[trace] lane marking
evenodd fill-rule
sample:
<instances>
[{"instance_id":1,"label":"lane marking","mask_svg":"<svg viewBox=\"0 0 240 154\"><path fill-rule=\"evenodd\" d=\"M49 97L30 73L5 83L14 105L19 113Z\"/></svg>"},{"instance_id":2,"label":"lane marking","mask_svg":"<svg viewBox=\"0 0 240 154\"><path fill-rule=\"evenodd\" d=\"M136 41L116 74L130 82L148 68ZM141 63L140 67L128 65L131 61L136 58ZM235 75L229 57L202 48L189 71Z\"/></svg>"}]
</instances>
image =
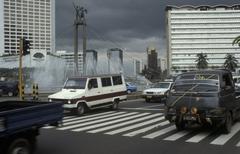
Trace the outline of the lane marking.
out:
<instances>
[{"instance_id":1,"label":"lane marking","mask_svg":"<svg viewBox=\"0 0 240 154\"><path fill-rule=\"evenodd\" d=\"M166 128L152 133L142 137L143 138L153 139L167 133L172 131L177 129L176 128L175 126L171 126Z\"/></svg>"},{"instance_id":2,"label":"lane marking","mask_svg":"<svg viewBox=\"0 0 240 154\"><path fill-rule=\"evenodd\" d=\"M82 123L74 125L67 126L59 128L56 129L59 130L65 130L79 127L88 125L102 122L114 119L125 116L126 113L124 112L117 112L119 113L115 113L115 115L120 115L118 116L111 117L109 118L105 118L98 120L88 122L84 123Z\"/></svg>"},{"instance_id":3,"label":"lane marking","mask_svg":"<svg viewBox=\"0 0 240 154\"><path fill-rule=\"evenodd\" d=\"M182 131L181 131L174 134L164 139L165 140L170 141L174 141L190 133L190 131L184 131L186 130Z\"/></svg>"},{"instance_id":4,"label":"lane marking","mask_svg":"<svg viewBox=\"0 0 240 154\"><path fill-rule=\"evenodd\" d=\"M164 119L163 115L162 117L157 118L144 122L133 125L126 127L122 128L112 131L106 133L104 134L112 135L120 133L126 131L134 129L140 127L150 124L160 121Z\"/></svg>"},{"instance_id":5,"label":"lane marking","mask_svg":"<svg viewBox=\"0 0 240 154\"><path fill-rule=\"evenodd\" d=\"M232 128L230 133L228 134L224 134L220 135L220 136L210 143L210 144L219 145L223 145L235 135L240 129L240 123L236 123Z\"/></svg>"},{"instance_id":6,"label":"lane marking","mask_svg":"<svg viewBox=\"0 0 240 154\"><path fill-rule=\"evenodd\" d=\"M75 116L65 116L67 117L63 117L63 119L67 119L77 117Z\"/></svg>"},{"instance_id":7,"label":"lane marking","mask_svg":"<svg viewBox=\"0 0 240 154\"><path fill-rule=\"evenodd\" d=\"M198 143L199 142L205 138L212 133L208 132L203 132L201 133L200 133L187 140L186 142Z\"/></svg>"},{"instance_id":8,"label":"lane marking","mask_svg":"<svg viewBox=\"0 0 240 154\"><path fill-rule=\"evenodd\" d=\"M163 126L167 125L170 123L167 121L163 121L165 122L162 122L158 124L152 125L148 127L138 130L122 135L125 136L132 137L137 135L140 134L144 133L150 130Z\"/></svg>"},{"instance_id":9,"label":"lane marking","mask_svg":"<svg viewBox=\"0 0 240 154\"><path fill-rule=\"evenodd\" d=\"M97 130L94 131L96 132L100 132L115 128L123 126L137 122L145 120L158 116L162 115L160 112L159 114L155 114L151 115L141 118L136 119L121 123L114 125L109 126L97 129ZM149 112L148 114L150 114Z\"/></svg>"}]
</instances>

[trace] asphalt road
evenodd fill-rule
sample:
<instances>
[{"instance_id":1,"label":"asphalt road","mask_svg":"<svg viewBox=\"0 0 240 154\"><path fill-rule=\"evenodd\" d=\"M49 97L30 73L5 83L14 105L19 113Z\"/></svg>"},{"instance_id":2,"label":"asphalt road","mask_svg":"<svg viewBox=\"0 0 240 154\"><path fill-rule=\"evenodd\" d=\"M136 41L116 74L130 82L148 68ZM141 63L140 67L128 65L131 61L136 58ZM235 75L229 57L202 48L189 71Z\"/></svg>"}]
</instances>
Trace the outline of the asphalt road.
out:
<instances>
[{"instance_id":1,"label":"asphalt road","mask_svg":"<svg viewBox=\"0 0 240 154\"><path fill-rule=\"evenodd\" d=\"M163 103L156 102L146 103L142 98L121 103L119 111L113 111L106 109L94 110L81 117L79 117L66 113L63 123L63 126L57 128L53 127L46 127L41 129L41 134L38 138L38 148L35 154L117 154L175 154L173 153L182 154L190 153L199 154L240 154L240 122L236 122L233 126L230 134L226 135L221 134L218 130L214 130L210 128L204 128L196 127L187 129L187 130L178 132L173 124L168 124L170 123L163 118L164 108ZM11 99L6 97L2 97L1 100L6 100Z\"/></svg>"},{"instance_id":2,"label":"asphalt road","mask_svg":"<svg viewBox=\"0 0 240 154\"><path fill-rule=\"evenodd\" d=\"M141 99L124 102L120 104L120 109L117 111L113 111L106 109L99 110L91 112L82 117L77 117L73 115L66 115L64 122L62 127L56 128L47 127L42 129L39 138L38 150L36 154L119 154L172 154L176 153L181 154L191 153L198 154L240 154L240 123L235 123L231 134L223 135L217 130L213 130L210 128L204 128L194 127L180 132L176 131L175 126L167 122L163 117L164 109L164 105L158 102L146 103Z\"/></svg>"}]
</instances>

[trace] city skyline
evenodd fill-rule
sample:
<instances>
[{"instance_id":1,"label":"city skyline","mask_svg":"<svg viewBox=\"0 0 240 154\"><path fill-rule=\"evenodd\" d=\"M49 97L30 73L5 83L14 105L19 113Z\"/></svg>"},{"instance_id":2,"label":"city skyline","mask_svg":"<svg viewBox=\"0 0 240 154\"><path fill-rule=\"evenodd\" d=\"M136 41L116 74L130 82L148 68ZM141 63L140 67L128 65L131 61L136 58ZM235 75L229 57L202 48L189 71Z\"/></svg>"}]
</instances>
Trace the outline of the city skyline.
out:
<instances>
[{"instance_id":1,"label":"city skyline","mask_svg":"<svg viewBox=\"0 0 240 154\"><path fill-rule=\"evenodd\" d=\"M103 0L100 2L95 2L91 0L86 1L80 0L74 0L70 2L68 1L58 0L56 4L56 50L64 50L73 51L73 29L74 13L73 2L77 5L85 7L88 11L86 15L88 30L88 39L87 48L94 49L98 51L105 51L109 48L117 47L125 49L125 51L140 58L146 55L146 48L149 46L154 46L157 50L160 56L166 56L166 27L165 10L166 6L171 5L181 6L184 5L209 5L213 6L218 5L233 5L237 3L235 1L215 0L201 1L201 2L189 0L180 1L167 1L161 2L157 0L144 1L134 0L125 0L116 2L108 0Z\"/></svg>"}]
</instances>

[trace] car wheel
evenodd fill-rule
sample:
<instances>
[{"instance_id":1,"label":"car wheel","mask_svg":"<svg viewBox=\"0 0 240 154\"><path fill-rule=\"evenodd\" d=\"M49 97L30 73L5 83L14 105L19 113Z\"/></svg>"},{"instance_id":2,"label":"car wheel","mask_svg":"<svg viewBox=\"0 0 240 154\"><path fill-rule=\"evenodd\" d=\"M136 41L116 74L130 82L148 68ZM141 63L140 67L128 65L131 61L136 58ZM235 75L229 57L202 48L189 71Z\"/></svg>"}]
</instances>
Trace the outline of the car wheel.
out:
<instances>
[{"instance_id":1,"label":"car wheel","mask_svg":"<svg viewBox=\"0 0 240 154\"><path fill-rule=\"evenodd\" d=\"M81 104L78 104L77 111L77 115L81 116L86 112L86 108L84 104L83 103L79 103Z\"/></svg>"},{"instance_id":2,"label":"car wheel","mask_svg":"<svg viewBox=\"0 0 240 154\"><path fill-rule=\"evenodd\" d=\"M24 138L17 138L19 139L15 139L11 144L8 149L8 150L7 154L30 154L31 152L31 146L28 140Z\"/></svg>"},{"instance_id":3,"label":"car wheel","mask_svg":"<svg viewBox=\"0 0 240 154\"><path fill-rule=\"evenodd\" d=\"M111 107L113 110L117 110L118 109L119 101L120 100L114 100L114 101Z\"/></svg>"},{"instance_id":4,"label":"car wheel","mask_svg":"<svg viewBox=\"0 0 240 154\"><path fill-rule=\"evenodd\" d=\"M225 122L223 126L223 133L227 134L231 132L232 123L233 123L232 117L230 112L227 112L225 118Z\"/></svg>"},{"instance_id":5,"label":"car wheel","mask_svg":"<svg viewBox=\"0 0 240 154\"><path fill-rule=\"evenodd\" d=\"M131 92L131 90L127 90L127 93L130 94Z\"/></svg>"},{"instance_id":6,"label":"car wheel","mask_svg":"<svg viewBox=\"0 0 240 154\"><path fill-rule=\"evenodd\" d=\"M147 99L146 97L145 102L147 102L147 103L151 101L148 97Z\"/></svg>"},{"instance_id":7,"label":"car wheel","mask_svg":"<svg viewBox=\"0 0 240 154\"><path fill-rule=\"evenodd\" d=\"M9 98L10 97L14 96L14 93L10 91L8 93Z\"/></svg>"}]
</instances>

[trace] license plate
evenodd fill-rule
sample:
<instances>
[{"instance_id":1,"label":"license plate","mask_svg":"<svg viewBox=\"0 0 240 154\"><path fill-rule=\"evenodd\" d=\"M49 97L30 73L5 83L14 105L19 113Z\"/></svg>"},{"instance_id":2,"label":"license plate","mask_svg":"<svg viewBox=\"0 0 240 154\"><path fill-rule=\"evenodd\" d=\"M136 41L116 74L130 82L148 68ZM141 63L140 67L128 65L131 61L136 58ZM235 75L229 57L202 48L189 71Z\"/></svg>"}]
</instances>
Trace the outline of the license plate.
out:
<instances>
[{"instance_id":1,"label":"license plate","mask_svg":"<svg viewBox=\"0 0 240 154\"><path fill-rule=\"evenodd\" d=\"M147 98L152 98L152 96L147 96Z\"/></svg>"}]
</instances>

